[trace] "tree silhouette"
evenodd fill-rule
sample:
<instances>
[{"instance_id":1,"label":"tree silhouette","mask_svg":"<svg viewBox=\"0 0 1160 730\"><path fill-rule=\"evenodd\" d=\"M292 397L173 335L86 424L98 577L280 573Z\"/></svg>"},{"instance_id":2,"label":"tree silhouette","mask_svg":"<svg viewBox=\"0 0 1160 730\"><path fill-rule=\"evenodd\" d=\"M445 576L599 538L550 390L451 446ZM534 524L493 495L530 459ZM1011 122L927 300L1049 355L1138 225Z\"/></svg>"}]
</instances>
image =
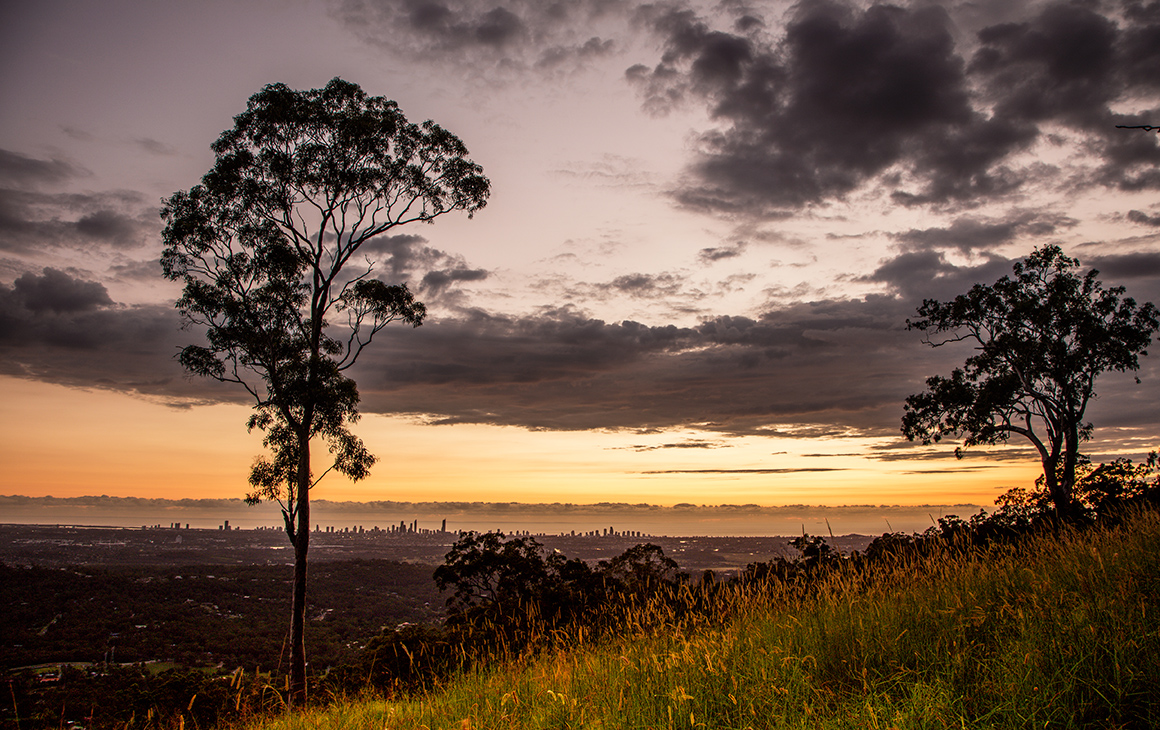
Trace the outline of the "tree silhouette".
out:
<instances>
[{"instance_id":1,"label":"tree silhouette","mask_svg":"<svg viewBox=\"0 0 1160 730\"><path fill-rule=\"evenodd\" d=\"M924 331L924 341L934 347L962 341L974 343L976 353L947 378L936 375L926 380L927 392L907 397L901 431L909 439L928 444L948 434L963 438L963 446L1006 442L1013 433L1027 438L1037 450L1044 470L1043 478L1056 513L1066 517L1076 510L1075 487L1080 443L1090 438L1093 426L1085 421L1085 411L1093 396L1096 377L1107 370L1134 371L1159 325L1156 307L1149 302L1139 306L1119 287L1104 289L1095 270L1079 276L1079 261L1065 256L1057 246L1045 246L1014 266L1014 278L1004 276L992 286L978 284L948 303L927 299L918 310L920 319L907 321L907 327Z\"/></svg>"},{"instance_id":2,"label":"tree silhouette","mask_svg":"<svg viewBox=\"0 0 1160 730\"><path fill-rule=\"evenodd\" d=\"M456 611L463 611L483 604L504 603L515 605L536 600L558 579L557 569L564 561L556 554L546 554L541 543L529 536L508 538L500 531L480 533L472 531L462 534L446 555L445 562L436 569L433 576L437 588L441 591L453 586L455 592L447 601L449 607Z\"/></svg>"},{"instance_id":3,"label":"tree silhouette","mask_svg":"<svg viewBox=\"0 0 1160 730\"><path fill-rule=\"evenodd\" d=\"M277 500L295 556L290 635L291 702L301 704L306 696L304 631L311 488L332 469L355 480L365 477L376 459L347 427L359 417L357 384L345 374L380 330L393 321L420 326L427 310L403 284L388 284L373 277L374 261L353 258L368 241L406 223L427 222L454 210L472 213L485 205L490 185L459 139L432 122L410 124L392 100L367 96L359 86L336 78L323 88L297 92L280 83L264 87L212 146L217 161L199 185L165 199L162 266L166 278L185 283L177 305L186 325L205 330L206 344L188 345L178 359L190 373L241 386L255 401L247 427L260 429L271 455L255 459L247 501ZM311 462L311 439L325 443L334 459L317 477Z\"/></svg>"}]
</instances>

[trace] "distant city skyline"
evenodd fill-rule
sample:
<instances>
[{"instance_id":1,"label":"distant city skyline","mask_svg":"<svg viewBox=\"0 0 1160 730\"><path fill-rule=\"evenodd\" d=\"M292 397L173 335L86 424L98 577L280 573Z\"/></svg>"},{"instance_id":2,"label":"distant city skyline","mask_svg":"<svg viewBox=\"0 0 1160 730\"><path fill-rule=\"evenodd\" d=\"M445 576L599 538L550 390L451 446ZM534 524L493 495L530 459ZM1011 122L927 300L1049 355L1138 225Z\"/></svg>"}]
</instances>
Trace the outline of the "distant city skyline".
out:
<instances>
[{"instance_id":1,"label":"distant city skyline","mask_svg":"<svg viewBox=\"0 0 1160 730\"><path fill-rule=\"evenodd\" d=\"M179 289L160 274L160 200L196 184L213 162L209 146L265 83L317 89L336 76L397 101L411 121L434 120L461 138L493 183L491 202L477 215L402 229L368 248L384 281L408 284L431 310L423 327L384 330L356 371L364 417L353 428L381 461L357 484L329 475L314 493L317 500L811 505L964 503L988 506L1009 487L1031 487L1040 469L1025 441L954 454L954 442L921 448L899 434L903 400L966 359L970 347L930 348L904 326L924 298L949 299L977 282L992 283L1036 247L1054 243L1139 301L1160 302L1160 147L1155 134L1116 125L1160 124L1160 17L1140 6L941 1L901 6L831 3L586 0L561 4L516 0L331 0L175 3L48 1L0 8L0 285L0 495L240 498L261 438L244 430L249 411L239 391L185 375L172 355L197 334L181 330L173 305ZM1082 450L1094 459L1139 458L1160 446L1160 349L1135 373L1107 373L1096 383L1095 438Z\"/></svg>"},{"instance_id":2,"label":"distant city skyline","mask_svg":"<svg viewBox=\"0 0 1160 730\"><path fill-rule=\"evenodd\" d=\"M830 507L803 505L768 507L756 505L689 504L669 506L615 503L582 504L462 503L338 502L322 499L314 502L314 529L322 532L352 530L389 530L400 525L424 531L490 531L539 534L638 533L642 536L766 536L812 534L881 534L885 532L922 532L942 517L953 514L967 520L981 507L969 504L895 505L861 505ZM124 528L201 529L281 529L281 518L275 505L267 503L252 507L237 499L196 499L174 500L97 496L62 498L0 495L0 524L62 524Z\"/></svg>"}]
</instances>

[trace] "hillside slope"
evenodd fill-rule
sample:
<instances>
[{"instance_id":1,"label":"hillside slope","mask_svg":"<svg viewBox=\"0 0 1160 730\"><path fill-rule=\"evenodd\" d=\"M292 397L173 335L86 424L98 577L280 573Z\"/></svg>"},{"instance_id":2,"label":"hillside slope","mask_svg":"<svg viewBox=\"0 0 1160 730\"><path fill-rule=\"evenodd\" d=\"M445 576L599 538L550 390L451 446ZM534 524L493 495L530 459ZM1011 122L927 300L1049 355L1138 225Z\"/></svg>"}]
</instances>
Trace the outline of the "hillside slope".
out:
<instances>
[{"instance_id":1,"label":"hillside slope","mask_svg":"<svg viewBox=\"0 0 1160 730\"><path fill-rule=\"evenodd\" d=\"M615 640L592 644L581 634L561 638L560 649L498 662L489 670L468 673L420 698L392 701L371 698L337 704L327 709L264 720L262 728L301 728L721 728L1160 727L1160 531L1160 514L1139 513L1120 526L967 552L945 549L922 561L905 560L871 575L836 574L810 596L796 595L792 587L725 588L717 593L712 618L678 618L667 606L642 606L625 618L623 633ZM663 629L638 630L661 619Z\"/></svg>"}]
</instances>

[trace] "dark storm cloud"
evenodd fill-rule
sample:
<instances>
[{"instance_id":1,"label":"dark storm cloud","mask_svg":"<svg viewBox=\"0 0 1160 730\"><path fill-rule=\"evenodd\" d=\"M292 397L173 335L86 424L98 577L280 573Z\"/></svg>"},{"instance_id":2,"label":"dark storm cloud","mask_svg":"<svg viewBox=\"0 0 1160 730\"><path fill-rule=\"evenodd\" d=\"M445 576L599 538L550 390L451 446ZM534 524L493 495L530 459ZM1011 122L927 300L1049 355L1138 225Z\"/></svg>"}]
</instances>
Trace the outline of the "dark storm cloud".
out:
<instances>
[{"instance_id":1,"label":"dark storm cloud","mask_svg":"<svg viewBox=\"0 0 1160 730\"><path fill-rule=\"evenodd\" d=\"M46 187L56 187L90 173L61 159L42 160L0 149L0 251L20 252L58 246L86 247L94 244L120 248L129 248L141 245L147 232L155 227L156 213L144 206L142 195L128 191L97 193L58 193L41 191Z\"/></svg>"},{"instance_id":2,"label":"dark storm cloud","mask_svg":"<svg viewBox=\"0 0 1160 730\"><path fill-rule=\"evenodd\" d=\"M986 100L994 105L994 115L1017 125L1061 124L1087 133L1100 160L1100 182L1125 189L1160 188L1160 150L1153 136L1114 128L1118 125L1148 124L1152 113L1125 114L1112 111L1119 101L1142 102L1155 105L1160 87L1160 13L1155 5L1130 4L1122 21L1102 14L1095 7L1063 2L1051 4L1025 22L1006 23L985 28L977 34L981 45L970 61L971 76L982 81Z\"/></svg>"},{"instance_id":3,"label":"dark storm cloud","mask_svg":"<svg viewBox=\"0 0 1160 730\"><path fill-rule=\"evenodd\" d=\"M1160 215L1153 216L1138 210L1130 210L1127 215L1127 218L1134 223L1151 226L1160 226Z\"/></svg>"},{"instance_id":4,"label":"dark storm cloud","mask_svg":"<svg viewBox=\"0 0 1160 730\"><path fill-rule=\"evenodd\" d=\"M443 292L452 284L456 282L482 281L488 277L489 273L485 269L453 268L442 270L434 270L427 273L422 280L422 291L437 294Z\"/></svg>"},{"instance_id":5,"label":"dark storm cloud","mask_svg":"<svg viewBox=\"0 0 1160 730\"><path fill-rule=\"evenodd\" d=\"M1016 240L1025 241L1053 234L1062 229L1074 226L1078 222L1070 218L1017 212L1005 219L995 220L970 217L961 217L953 220L949 226L923 229L914 229L891 236L910 250L943 249L956 249L964 253L987 250L1008 244Z\"/></svg>"},{"instance_id":6,"label":"dark storm cloud","mask_svg":"<svg viewBox=\"0 0 1160 730\"><path fill-rule=\"evenodd\" d=\"M1011 263L1004 258L992 257L975 266L958 267L950 264L942 253L933 250L904 253L885 261L873 272L858 279L862 281L882 283L904 300L919 303L926 298L941 299L950 299L970 289L973 284L980 282L992 282L1011 272Z\"/></svg>"},{"instance_id":7,"label":"dark storm cloud","mask_svg":"<svg viewBox=\"0 0 1160 730\"><path fill-rule=\"evenodd\" d=\"M335 6L334 15L349 29L370 43L381 45L392 51L456 63L462 69L464 62L481 63L491 68L552 70L577 64L612 52L616 40L592 34L591 25L606 16L623 12L624 3L617 0L589 0L562 2L541 2L537 0L507 0L499 3L473 0L345 0Z\"/></svg>"},{"instance_id":8,"label":"dark storm cloud","mask_svg":"<svg viewBox=\"0 0 1160 730\"><path fill-rule=\"evenodd\" d=\"M1160 82L1160 14L1151 6L1133 5L1117 20L1084 6L1053 2L1023 21L985 27L960 46L949 14L935 5L858 7L834 1L797 4L782 34L771 41L764 31L720 30L688 8L655 7L641 16L665 45L659 64L631 66L625 76L640 90L645 108L657 114L687 103L706 104L720 127L700 135L700 152L673 196L693 210L757 217L840 198L875 182L899 204L966 204L1011 193L1029 179L1057 173L1044 165L1020 167L1013 157L1040 138L1044 125L1060 125L1085 136L1100 168L1092 183L1131 189L1160 187L1160 150L1154 136L1114 129L1116 124L1146 123L1148 115L1117 114L1111 109L1120 102L1156 104Z\"/></svg>"},{"instance_id":9,"label":"dark storm cloud","mask_svg":"<svg viewBox=\"0 0 1160 730\"><path fill-rule=\"evenodd\" d=\"M359 378L368 411L424 414L432 422L516 425L536 429L645 429L696 426L731 433L774 433L768 429L777 424L811 424L832 434L847 430L896 431L896 417L910 380L921 380L915 365L923 360L919 340L902 329L910 308L886 297L869 300L802 304L770 312L759 318L719 316L693 327L651 326L633 322L607 323L565 309L517 319L478 312L469 318L431 322L412 332L391 331L386 344L363 363Z\"/></svg>"},{"instance_id":10,"label":"dark storm cloud","mask_svg":"<svg viewBox=\"0 0 1160 730\"><path fill-rule=\"evenodd\" d=\"M40 276L29 272L16 279L13 284L12 292L16 299L28 310L37 313L49 310L56 313L89 311L114 304L105 287L98 282L75 279L62 271L46 267Z\"/></svg>"},{"instance_id":11,"label":"dark storm cloud","mask_svg":"<svg viewBox=\"0 0 1160 730\"><path fill-rule=\"evenodd\" d=\"M86 248L94 245L120 249L129 249L144 245L149 234L161 228L155 210L145 206L142 195L129 191L119 191L95 193L44 193L35 191L0 188L0 251L26 251L52 247Z\"/></svg>"},{"instance_id":12,"label":"dark storm cloud","mask_svg":"<svg viewBox=\"0 0 1160 730\"><path fill-rule=\"evenodd\" d=\"M432 317L419 328L389 327L381 333L353 373L362 395L362 412L416 416L432 424L478 423L555 430L621 429L644 433L689 426L723 434L799 437L897 436L904 397L921 390L926 376L947 373L969 356L969 347L924 347L920 333L906 331L904 323L924 297L947 299L967 290L975 281L993 281L1011 271L1011 262L997 257L968 268L952 265L937 251L906 252L884 263L867 278L887 287L891 293L858 299L799 302L771 308L757 316L716 315L686 327L597 320L567 307L516 317L469 309L456 316ZM103 287L64 272L24 273L12 287L0 286L0 372L75 386L102 387L193 401L244 400L238 390L210 381L184 378L173 356L180 346L196 341L197 332L180 330L177 316L170 307L128 307L111 304ZM1129 375L1106 376L1099 384L1102 412L1093 416L1098 428L1118 425L1155 428L1160 405L1154 384L1160 377L1160 362L1145 361L1140 374L1146 386L1136 386ZM1111 270L1156 267L1156 258L1125 255L1092 260ZM1143 299L1154 277L1128 280L1129 294ZM712 442L687 441L670 448L708 448Z\"/></svg>"},{"instance_id":13,"label":"dark storm cloud","mask_svg":"<svg viewBox=\"0 0 1160 730\"><path fill-rule=\"evenodd\" d=\"M77 220L74 224L76 231L87 238L115 242L123 242L132 241L138 232L139 223L128 217L108 209L100 209L90 214L84 215Z\"/></svg>"},{"instance_id":14,"label":"dark storm cloud","mask_svg":"<svg viewBox=\"0 0 1160 730\"><path fill-rule=\"evenodd\" d=\"M86 175L87 171L61 159L42 160L33 158L8 150L0 149L0 185L37 186L43 184L57 184L73 178Z\"/></svg>"},{"instance_id":15,"label":"dark storm cloud","mask_svg":"<svg viewBox=\"0 0 1160 730\"><path fill-rule=\"evenodd\" d=\"M1139 252L1134 253L1115 255L1107 255L1082 259L1083 264L1100 272L1102 281L1115 281L1125 279L1151 279L1153 284L1160 280L1160 252ZM1156 302L1160 305L1160 298Z\"/></svg>"},{"instance_id":16,"label":"dark storm cloud","mask_svg":"<svg viewBox=\"0 0 1160 730\"><path fill-rule=\"evenodd\" d=\"M17 278L11 287L0 284L0 374L71 386L100 388L202 401L201 390L209 393L208 400L234 400L239 395L186 380L174 356L180 346L191 341L192 334L181 331L177 314L171 306L126 306L114 304L103 285L46 267L40 274L28 272Z\"/></svg>"},{"instance_id":17,"label":"dark storm cloud","mask_svg":"<svg viewBox=\"0 0 1160 730\"><path fill-rule=\"evenodd\" d=\"M778 44L769 44L763 36L717 31L691 11L673 11L654 18L651 27L665 39L666 52L653 69L630 68L629 79L641 87L647 108L658 110L685 99L704 100L723 128L701 135L701 156L691 167L686 185L676 192L677 199L690 207L731 212L794 208L845 195L895 166L902 165L913 179L908 196L944 200L1009 188L1012 184L991 171L992 163L1031 139L1029 135L984 118L972 108L964 61L956 51L947 13L929 6L913 10L878 5L863 11L833 3L800 4Z\"/></svg>"},{"instance_id":18,"label":"dark storm cloud","mask_svg":"<svg viewBox=\"0 0 1160 730\"><path fill-rule=\"evenodd\" d=\"M1094 3L857 5L839 0L797 3L782 20L775 6L746 3L644 3L615 0L563 2L455 0L345 0L334 13L353 32L394 52L447 61L482 74L488 69L552 72L613 51L643 33L661 41L660 58L629 66L624 77L639 90L645 110L658 115L687 105L706 107L717 125L699 133L694 157L670 194L688 209L748 218L770 218L874 188L901 205L969 206L1018 192L1029 182L1050 179L1072 186L1105 185L1129 190L1160 188L1160 147L1155 136L1114 127L1154 122L1160 107L1160 15L1155 4L1098 5ZM1095 162L1095 174L1028 163L1017 156L1058 128L1077 134Z\"/></svg>"},{"instance_id":19,"label":"dark storm cloud","mask_svg":"<svg viewBox=\"0 0 1160 730\"><path fill-rule=\"evenodd\" d=\"M390 327L364 356L357 374L365 413L420 414L430 422L503 424L535 429L660 429L693 425L725 433L804 435L896 432L900 402L937 361L902 324L914 307L887 296L861 300L803 303L772 310L759 317L716 316L692 327L654 326L628 321L611 324L565 309L512 318L476 311L454 319L430 320L418 329ZM0 360L6 373L66 384L116 388L164 396L233 400L241 394L214 382L183 379L171 355L197 334L180 330L172 309L115 307L91 283L69 280L67 286L89 294L84 308L57 313L47 306L26 307L27 287L1 290ZM27 281L42 282L47 275L28 275Z\"/></svg>"}]
</instances>

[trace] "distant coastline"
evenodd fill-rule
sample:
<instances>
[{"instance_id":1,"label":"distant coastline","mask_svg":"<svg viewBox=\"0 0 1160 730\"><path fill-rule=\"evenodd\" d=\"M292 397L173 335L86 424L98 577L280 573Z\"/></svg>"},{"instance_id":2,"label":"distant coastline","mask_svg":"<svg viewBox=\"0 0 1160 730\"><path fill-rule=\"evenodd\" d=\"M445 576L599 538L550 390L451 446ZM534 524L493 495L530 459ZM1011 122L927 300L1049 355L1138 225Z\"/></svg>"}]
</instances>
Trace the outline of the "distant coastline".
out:
<instances>
[{"instance_id":1,"label":"distant coastline","mask_svg":"<svg viewBox=\"0 0 1160 730\"><path fill-rule=\"evenodd\" d=\"M473 530L555 534L609 529L639 531L647 535L692 536L766 536L810 534L880 534L886 532L922 532L940 517L953 514L966 518L982 509L974 504L925 505L857 505L835 506L803 505L704 505L682 504L670 506L618 503L415 502L376 501L368 502L338 502L315 498L312 502L313 523L321 528L384 528L401 522L428 529L440 529L445 519L448 531ZM216 529L227 523L233 528L281 527L282 520L276 504L247 505L240 499L172 499L105 496L68 497L0 495L0 523L31 524L60 524L121 527L185 526Z\"/></svg>"}]
</instances>

